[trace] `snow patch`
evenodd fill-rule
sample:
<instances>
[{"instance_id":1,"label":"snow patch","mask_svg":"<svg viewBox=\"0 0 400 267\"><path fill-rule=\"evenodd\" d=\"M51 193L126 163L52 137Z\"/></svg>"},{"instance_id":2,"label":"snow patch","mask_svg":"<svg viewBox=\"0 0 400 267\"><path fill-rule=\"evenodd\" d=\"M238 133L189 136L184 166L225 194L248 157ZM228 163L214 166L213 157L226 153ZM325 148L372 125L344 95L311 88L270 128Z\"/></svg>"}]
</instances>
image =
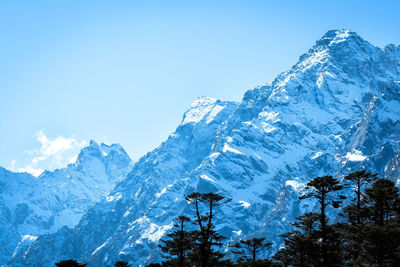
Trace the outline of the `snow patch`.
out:
<instances>
[{"instance_id":1,"label":"snow patch","mask_svg":"<svg viewBox=\"0 0 400 267\"><path fill-rule=\"evenodd\" d=\"M111 195L106 198L107 203L108 202L111 202L115 200L119 200L122 196L121 193L116 193L115 195Z\"/></svg>"},{"instance_id":2,"label":"snow patch","mask_svg":"<svg viewBox=\"0 0 400 267\"><path fill-rule=\"evenodd\" d=\"M350 30L339 30L335 32L336 36L331 42L330 45L340 43L346 41L346 40L350 35Z\"/></svg>"},{"instance_id":3,"label":"snow patch","mask_svg":"<svg viewBox=\"0 0 400 267\"><path fill-rule=\"evenodd\" d=\"M358 162L363 161L367 159L368 158L361 153L363 152L353 149L352 153L350 152L347 153L345 157L348 161Z\"/></svg>"},{"instance_id":4,"label":"snow patch","mask_svg":"<svg viewBox=\"0 0 400 267\"><path fill-rule=\"evenodd\" d=\"M311 159L313 160L321 156L322 155L324 154L321 152L317 152Z\"/></svg>"},{"instance_id":5,"label":"snow patch","mask_svg":"<svg viewBox=\"0 0 400 267\"><path fill-rule=\"evenodd\" d=\"M165 194L167 190L167 186L166 188L163 188L160 193L157 193L156 196L157 198L161 197L161 195Z\"/></svg>"},{"instance_id":6,"label":"snow patch","mask_svg":"<svg viewBox=\"0 0 400 267\"><path fill-rule=\"evenodd\" d=\"M28 240L33 242L34 241L37 239L37 236L27 235L25 235L23 236L21 241L23 242Z\"/></svg>"},{"instance_id":7,"label":"snow patch","mask_svg":"<svg viewBox=\"0 0 400 267\"><path fill-rule=\"evenodd\" d=\"M265 120L266 121L272 121L272 123L274 123L280 121L277 117L279 114L279 112L270 111L272 112L270 112L264 111L259 114L260 119L262 116Z\"/></svg>"},{"instance_id":8,"label":"snow patch","mask_svg":"<svg viewBox=\"0 0 400 267\"><path fill-rule=\"evenodd\" d=\"M224 109L224 107L220 105L216 105L212 110L208 116L207 119L206 124L208 124L213 121L219 112Z\"/></svg>"},{"instance_id":9,"label":"snow patch","mask_svg":"<svg viewBox=\"0 0 400 267\"><path fill-rule=\"evenodd\" d=\"M302 191L305 187L305 185L295 180L289 180L285 182L286 187L287 186L291 186L296 192L298 192Z\"/></svg>"},{"instance_id":10,"label":"snow patch","mask_svg":"<svg viewBox=\"0 0 400 267\"><path fill-rule=\"evenodd\" d=\"M215 152L213 153L208 157L213 160L214 160L221 155L220 154L219 152Z\"/></svg>"},{"instance_id":11,"label":"snow patch","mask_svg":"<svg viewBox=\"0 0 400 267\"><path fill-rule=\"evenodd\" d=\"M232 231L233 233L239 236L242 234L242 230L237 230L239 231Z\"/></svg>"},{"instance_id":12,"label":"snow patch","mask_svg":"<svg viewBox=\"0 0 400 267\"><path fill-rule=\"evenodd\" d=\"M263 128L266 133L269 133L277 129L277 128L268 123L265 122L261 122L261 124Z\"/></svg>"},{"instance_id":13,"label":"snow patch","mask_svg":"<svg viewBox=\"0 0 400 267\"><path fill-rule=\"evenodd\" d=\"M147 239L151 241L152 242L157 242L165 233L167 231L173 227L173 223L172 223L168 225L158 226L157 224L151 223L149 227L145 230L141 237L138 241L140 240Z\"/></svg>"},{"instance_id":14,"label":"snow patch","mask_svg":"<svg viewBox=\"0 0 400 267\"><path fill-rule=\"evenodd\" d=\"M207 176L208 175L202 174L204 175L200 175L200 178L210 181L214 183L216 183L214 180Z\"/></svg>"},{"instance_id":15,"label":"snow patch","mask_svg":"<svg viewBox=\"0 0 400 267\"><path fill-rule=\"evenodd\" d=\"M99 251L107 244L109 239L107 239L106 242L105 241L102 245L95 249L91 255L94 255Z\"/></svg>"},{"instance_id":16,"label":"snow patch","mask_svg":"<svg viewBox=\"0 0 400 267\"><path fill-rule=\"evenodd\" d=\"M308 58L301 62L299 66L302 67L300 71L304 73L307 70L316 65L321 64L325 61L329 55L328 51L327 50L324 50L313 53L309 58ZM287 82L285 82L281 85L286 85Z\"/></svg>"},{"instance_id":17,"label":"snow patch","mask_svg":"<svg viewBox=\"0 0 400 267\"><path fill-rule=\"evenodd\" d=\"M341 137L341 135L333 135L334 138L338 140L339 140L340 143L343 141Z\"/></svg>"},{"instance_id":18,"label":"snow patch","mask_svg":"<svg viewBox=\"0 0 400 267\"><path fill-rule=\"evenodd\" d=\"M223 149L223 151L224 153L228 151L236 154L244 154L238 150L231 147L226 143L225 142Z\"/></svg>"},{"instance_id":19,"label":"snow patch","mask_svg":"<svg viewBox=\"0 0 400 267\"><path fill-rule=\"evenodd\" d=\"M27 235L23 235L21 240L18 244L14 251L13 252L13 257L15 257L19 251L23 251L24 249L28 248L28 252L29 251L29 247L37 238L37 236Z\"/></svg>"},{"instance_id":20,"label":"snow patch","mask_svg":"<svg viewBox=\"0 0 400 267\"><path fill-rule=\"evenodd\" d=\"M245 201L242 200L238 202L242 204L240 205L246 209L250 207L251 205L251 204Z\"/></svg>"},{"instance_id":21,"label":"snow patch","mask_svg":"<svg viewBox=\"0 0 400 267\"><path fill-rule=\"evenodd\" d=\"M320 73L317 80L316 84L319 89L321 89L322 86L325 80L324 77L325 76L321 73Z\"/></svg>"}]
</instances>

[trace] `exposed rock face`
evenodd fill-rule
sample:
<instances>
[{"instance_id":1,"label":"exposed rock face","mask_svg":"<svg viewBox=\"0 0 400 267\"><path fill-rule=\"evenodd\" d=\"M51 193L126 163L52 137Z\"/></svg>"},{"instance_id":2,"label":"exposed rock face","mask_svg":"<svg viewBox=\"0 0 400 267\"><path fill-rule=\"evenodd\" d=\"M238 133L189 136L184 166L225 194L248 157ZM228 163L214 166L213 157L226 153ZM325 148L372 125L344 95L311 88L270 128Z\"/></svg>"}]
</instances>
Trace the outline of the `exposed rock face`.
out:
<instances>
[{"instance_id":1,"label":"exposed rock face","mask_svg":"<svg viewBox=\"0 0 400 267\"><path fill-rule=\"evenodd\" d=\"M365 41L355 33L348 30L328 31L290 70L278 76L273 82L246 92L241 103L224 102L208 98L201 98L195 101L187 112L175 133L156 149L139 160L127 178L118 184L107 198L102 200L87 212L77 226L72 229L65 227L53 234L38 237L28 249L16 254L10 266L48 266L59 260L72 258L87 262L91 266L112 266L116 260L130 261L134 266L160 260L157 242L171 227L172 219L181 214L192 214L191 210L183 196L195 190L203 192L216 192L233 199L227 206L218 208L217 227L222 234L232 239L255 235L263 236L274 242L273 251L279 247L279 235L290 229L290 222L303 211L313 209L313 202L297 200L305 184L310 178L329 174L339 177L355 169L364 168L399 182L400 114L400 47L391 45L383 49L376 47Z\"/></svg>"}]
</instances>

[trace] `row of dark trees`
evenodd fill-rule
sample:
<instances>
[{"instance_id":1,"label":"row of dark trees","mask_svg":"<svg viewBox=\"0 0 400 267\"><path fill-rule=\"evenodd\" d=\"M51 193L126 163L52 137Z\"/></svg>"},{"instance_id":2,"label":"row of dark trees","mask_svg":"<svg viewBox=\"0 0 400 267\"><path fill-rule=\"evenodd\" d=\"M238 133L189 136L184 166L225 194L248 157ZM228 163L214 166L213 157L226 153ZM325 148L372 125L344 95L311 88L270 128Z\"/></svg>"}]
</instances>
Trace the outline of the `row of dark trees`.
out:
<instances>
[{"instance_id":1,"label":"row of dark trees","mask_svg":"<svg viewBox=\"0 0 400 267\"><path fill-rule=\"evenodd\" d=\"M293 224L297 230L284 234L284 247L274 255L274 259L280 262L285 266L400 266L400 199L398 189L392 181L384 179L378 179L376 175L365 171L357 171L346 176L342 185L338 180L329 176L315 178L308 183L306 188L308 192L300 198L315 198L319 203L319 213L307 213L297 218L297 221ZM341 208L339 214L342 219L336 223L330 225L326 213L328 208ZM339 192L345 188L353 188L353 195L346 206L341 205L344 198Z\"/></svg>"},{"instance_id":2,"label":"row of dark trees","mask_svg":"<svg viewBox=\"0 0 400 267\"><path fill-rule=\"evenodd\" d=\"M247 266L251 265L256 266L274 266L270 260L257 260L257 256L259 252L269 247L273 243L267 243L264 238L255 238L248 240L243 240L231 245L231 251L235 254L241 255L235 265L228 259L226 259L225 254L221 249L224 244L223 241L225 237L218 233L215 229L214 219L215 217L215 207L223 205L231 201L218 194L210 193L201 193L195 192L184 197L193 207L193 217L180 216L175 219L174 229L171 233L167 234L167 239L161 240L160 248L164 254L165 261L160 264L155 262L147 267L168 266L175 266L179 267L196 266L204 267L213 266Z\"/></svg>"},{"instance_id":3,"label":"row of dark trees","mask_svg":"<svg viewBox=\"0 0 400 267\"><path fill-rule=\"evenodd\" d=\"M71 260L64 260L59 262L55 264L58 267L86 267L87 265L88 264L78 262L78 261L70 259ZM126 262L122 261L118 261L115 263L115 267L127 267L131 266Z\"/></svg>"},{"instance_id":4,"label":"row of dark trees","mask_svg":"<svg viewBox=\"0 0 400 267\"><path fill-rule=\"evenodd\" d=\"M379 179L377 175L364 171L358 171L345 176L342 183L331 176L316 177L307 183L305 193L299 199L313 199L319 203L317 212L308 212L298 217L296 221L292 223L294 230L280 236L284 239L284 246L270 259L258 259L258 255L273 245L264 238L253 238L228 245L229 251L238 256L232 262L222 249L225 237L216 231L215 224L215 208L231 201L218 194L195 192L184 197L193 207L193 217L179 216L174 221L174 230L167 234L167 238L162 240L160 245L165 261L161 263L151 263L148 267L165 266L175 266L179 267L196 266L202 267L215 266L316 266L330 267L335 266L400 266L400 198L398 189L392 181L385 179ZM338 222L330 224L327 213L337 214ZM343 190L349 190L353 192L349 199L342 195ZM117 262L116 266L120 267L128 266L126 262ZM84 265L55 265L60 266L86 266Z\"/></svg>"}]
</instances>

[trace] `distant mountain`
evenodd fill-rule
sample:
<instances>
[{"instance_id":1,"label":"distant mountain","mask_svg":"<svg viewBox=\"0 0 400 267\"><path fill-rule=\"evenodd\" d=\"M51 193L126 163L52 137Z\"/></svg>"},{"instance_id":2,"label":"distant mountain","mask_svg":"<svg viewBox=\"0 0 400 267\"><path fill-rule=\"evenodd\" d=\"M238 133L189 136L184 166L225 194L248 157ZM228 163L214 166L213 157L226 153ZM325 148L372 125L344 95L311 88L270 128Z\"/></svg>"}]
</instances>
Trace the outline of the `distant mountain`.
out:
<instances>
[{"instance_id":1,"label":"distant mountain","mask_svg":"<svg viewBox=\"0 0 400 267\"><path fill-rule=\"evenodd\" d=\"M265 237L275 243L270 253L278 248L281 241L278 236L290 229L290 222L305 210L312 210L315 204L310 201L298 201L304 185L309 179L327 174L339 177L361 167L398 182L400 178L400 46L388 45L383 49L373 46L355 33L348 30L334 30L328 32L288 71L281 74L272 82L246 92L241 103L226 102L208 98L198 98L185 114L181 123L173 134L156 149L140 159L125 180L117 184L108 197L101 200L84 215L78 225L71 229L64 227L53 234L40 236L29 246L15 254L9 266L49 266L56 261L71 258L86 262L91 266L111 266L118 260L128 261L135 266L161 260L157 243L172 226L172 219L181 214L192 214L190 207L184 199L184 195L196 190L202 192L216 192L233 199L227 206L217 208L217 230L231 240L255 236Z\"/></svg>"},{"instance_id":2,"label":"distant mountain","mask_svg":"<svg viewBox=\"0 0 400 267\"><path fill-rule=\"evenodd\" d=\"M116 144L110 146L103 144L99 145L92 140L89 146L83 148L74 164L70 164L65 168L56 170L52 172L46 171L37 178L27 173L15 173L0 167L0 264L6 264L12 255L25 248L40 235L53 233L65 226L74 227L90 207L103 198L107 197L108 193L114 188L115 184L123 180L132 168L131 160L122 147Z\"/></svg>"}]
</instances>

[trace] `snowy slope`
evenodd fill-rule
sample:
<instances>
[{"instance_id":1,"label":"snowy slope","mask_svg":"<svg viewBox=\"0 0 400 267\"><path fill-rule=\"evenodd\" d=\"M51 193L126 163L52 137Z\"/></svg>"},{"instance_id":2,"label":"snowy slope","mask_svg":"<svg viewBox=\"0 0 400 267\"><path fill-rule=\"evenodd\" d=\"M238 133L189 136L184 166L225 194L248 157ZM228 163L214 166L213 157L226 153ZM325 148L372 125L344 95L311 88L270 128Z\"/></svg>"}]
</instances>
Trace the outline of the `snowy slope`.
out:
<instances>
[{"instance_id":1,"label":"snowy slope","mask_svg":"<svg viewBox=\"0 0 400 267\"><path fill-rule=\"evenodd\" d=\"M180 214L192 214L182 196L195 190L205 192L214 191L233 199L231 203L221 209L217 218L219 231L229 238L234 239L255 235L264 236L274 242L274 250L280 245L278 235L289 230L289 223L303 210L313 209L313 203L309 201L300 203L298 198L306 181L317 176L331 174L339 177L351 170L363 167L399 182L400 114L400 46L389 45L382 50L365 41L355 33L348 30L335 30L328 32L288 71L280 75L272 82L246 92L241 103L237 104L206 98L197 99L186 113L176 132L155 150L144 156L134 167L127 179L118 184L107 199L101 201L88 211L74 229L63 228L52 235L40 236L32 244L28 251L17 253L10 265L15 266L49 266L57 260L73 258L88 262L90 266L111 266L117 260L130 261L134 266L160 260L157 242L171 227L171 220Z\"/></svg>"},{"instance_id":2,"label":"snowy slope","mask_svg":"<svg viewBox=\"0 0 400 267\"><path fill-rule=\"evenodd\" d=\"M12 256L35 240L37 235L54 233L63 226L74 227L86 211L103 197L106 197L116 184L126 177L132 166L131 160L122 147L116 144L110 146L103 144L99 145L92 140L90 145L82 149L75 163L69 165L65 168L56 170L52 172L46 171L37 178L27 173L14 173L0 167L0 219L1 223L0 246L0 264L5 264Z\"/></svg>"}]
</instances>

